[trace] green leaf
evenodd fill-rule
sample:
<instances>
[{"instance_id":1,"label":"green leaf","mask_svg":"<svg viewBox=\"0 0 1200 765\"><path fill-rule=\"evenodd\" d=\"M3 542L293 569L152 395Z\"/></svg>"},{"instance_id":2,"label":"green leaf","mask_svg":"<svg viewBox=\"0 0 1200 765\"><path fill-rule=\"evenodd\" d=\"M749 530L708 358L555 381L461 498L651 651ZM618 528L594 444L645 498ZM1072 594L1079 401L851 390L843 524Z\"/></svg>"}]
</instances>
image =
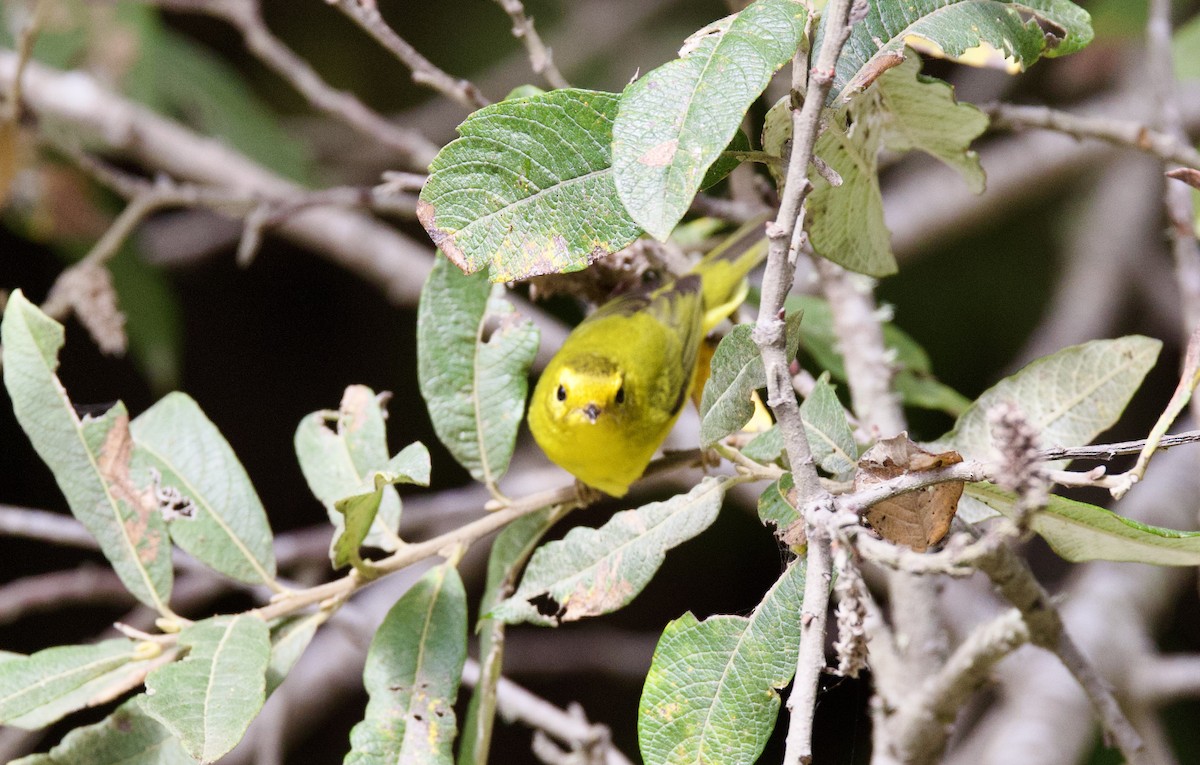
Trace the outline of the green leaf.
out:
<instances>
[{"instance_id":1,"label":"green leaf","mask_svg":"<svg viewBox=\"0 0 1200 765\"><path fill-rule=\"evenodd\" d=\"M505 623L483 616L478 624L481 676L472 694L464 722L457 761L458 765L487 765L496 708L496 690L502 669ZM566 513L562 506L554 506L523 516L506 526L493 544L489 556L485 590L480 602L480 612L486 614L512 593L520 571L544 535Z\"/></svg>"},{"instance_id":2,"label":"green leaf","mask_svg":"<svg viewBox=\"0 0 1200 765\"><path fill-rule=\"evenodd\" d=\"M707 477L688 493L638 508L617 513L599 529L574 528L561 540L545 544L534 553L517 592L494 609L488 616L511 624L524 621L547 626L615 611L630 602L647 584L661 565L667 551L694 537L713 523L721 506L727 484L725 479Z\"/></svg>"},{"instance_id":3,"label":"green leaf","mask_svg":"<svg viewBox=\"0 0 1200 765\"><path fill-rule=\"evenodd\" d=\"M881 132L870 128L868 117L852 106L853 124L847 129L844 116L833 120L816 141L814 153L842 177L842 185L835 187L819 175L813 178L813 189L808 198L807 226L814 249L822 256L850 270L876 277L886 276L897 272L896 262L890 248L890 233L885 225L878 173L878 155L881 139Z\"/></svg>"},{"instance_id":4,"label":"green leaf","mask_svg":"<svg viewBox=\"0 0 1200 765\"><path fill-rule=\"evenodd\" d=\"M993 448L987 417L990 410L1002 401L1016 404L1029 422L1041 435L1042 445L1064 447L1084 445L1114 424L1158 357L1161 341L1136 335L1110 340L1098 340L1067 348L1037 360L984 392L958 420L953 430L938 440L939 446L956 450L966 458L989 460ZM1066 463L1060 461L1047 466L1060 467Z\"/></svg>"},{"instance_id":5,"label":"green leaf","mask_svg":"<svg viewBox=\"0 0 1200 765\"><path fill-rule=\"evenodd\" d=\"M465 276L445 258L438 258L421 294L418 309L418 376L420 388L439 439L475 479L491 486L505 473L512 455L528 391L528 369L538 348L538 328L519 314L505 298L502 285L490 285L482 275Z\"/></svg>"},{"instance_id":6,"label":"green leaf","mask_svg":"<svg viewBox=\"0 0 1200 765\"><path fill-rule=\"evenodd\" d=\"M892 151L903 152L919 149L938 159L961 174L972 191L978 194L984 190L985 178L977 153L969 149L971 142L986 130L989 118L973 105L957 103L952 86L940 80L919 75L921 64L918 56L910 55L900 65L885 72L878 81L877 86L881 122L884 130L884 145Z\"/></svg>"},{"instance_id":7,"label":"green leaf","mask_svg":"<svg viewBox=\"0 0 1200 765\"><path fill-rule=\"evenodd\" d=\"M97 694L145 666L145 661L137 661L137 644L127 639L113 639L90 645L57 646L0 663L0 723L26 729L42 728L77 710L86 707Z\"/></svg>"},{"instance_id":8,"label":"green leaf","mask_svg":"<svg viewBox=\"0 0 1200 765\"><path fill-rule=\"evenodd\" d=\"M326 410L315 412L305 417L297 428L294 443L300 466L311 491L324 505L335 530L335 540L344 528L344 515L335 508L338 500L374 489L372 473L386 468L388 457L385 426L385 412L381 400L369 387L354 385L346 388L338 412ZM389 551L397 549L400 541L397 535L401 512L401 502L395 489L389 485L383 488L375 520L361 544ZM336 423L334 431L326 425L330 422Z\"/></svg>"},{"instance_id":9,"label":"green leaf","mask_svg":"<svg viewBox=\"0 0 1200 765\"><path fill-rule=\"evenodd\" d=\"M1097 506L1051 495L1047 507L1031 516L1032 529L1043 537L1060 557L1073 562L1100 560L1145 563L1155 565L1200 566L1200 532L1177 531L1140 523ZM964 496L969 496L997 512L1011 517L1015 515L1016 496L991 484L976 483L967 485Z\"/></svg>"},{"instance_id":10,"label":"green leaf","mask_svg":"<svg viewBox=\"0 0 1200 765\"><path fill-rule=\"evenodd\" d=\"M911 0L904 3L870 3L864 20L852 26L850 36L838 60L829 102L846 99L869 85L890 67L898 64L906 46L920 43L923 50L938 49L947 57L958 58L984 42L1025 69L1042 56L1053 57L1075 52L1090 42L1093 34L1088 13L1067 0ZM822 24L812 47L818 49L826 25Z\"/></svg>"},{"instance_id":11,"label":"green leaf","mask_svg":"<svg viewBox=\"0 0 1200 765\"><path fill-rule=\"evenodd\" d=\"M183 659L153 671L146 678L147 693L142 699L142 709L177 736L189 754L205 763L213 762L231 750L240 740L265 701L265 675L270 658L269 630L265 622L249 613L235 616L218 616L194 623L179 632L179 645L191 649Z\"/></svg>"},{"instance_id":12,"label":"green leaf","mask_svg":"<svg viewBox=\"0 0 1200 765\"><path fill-rule=\"evenodd\" d=\"M680 57L644 75L625 89L613 130L612 159L616 186L626 210L646 231L663 242L688 209L709 168L734 137L750 104L763 92L773 73L789 61L798 48L806 16L804 6L792 0L759 0L739 13L707 26L688 39Z\"/></svg>"},{"instance_id":13,"label":"green leaf","mask_svg":"<svg viewBox=\"0 0 1200 765\"><path fill-rule=\"evenodd\" d=\"M197 761L188 754L170 731L142 710L140 700L145 697L139 696L124 703L101 722L73 729L47 753L30 755L15 761L11 765L196 765Z\"/></svg>"},{"instance_id":14,"label":"green leaf","mask_svg":"<svg viewBox=\"0 0 1200 765\"><path fill-rule=\"evenodd\" d=\"M324 611L318 611L311 614L291 617L282 620L270 630L270 657L266 673L265 692L267 696L274 692L286 677L316 634L316 630L329 618L330 614Z\"/></svg>"},{"instance_id":15,"label":"green leaf","mask_svg":"<svg viewBox=\"0 0 1200 765\"><path fill-rule=\"evenodd\" d=\"M342 498L335 502L335 509L345 517L344 529L336 534L332 546L332 561L336 569L350 564L358 565L361 561L359 550L368 536L381 504L385 487L403 483L428 486L431 468L429 452L421 442L414 442L396 455L384 469L372 473L368 478L368 485L372 487L368 491Z\"/></svg>"},{"instance_id":16,"label":"green leaf","mask_svg":"<svg viewBox=\"0 0 1200 765\"><path fill-rule=\"evenodd\" d=\"M794 479L791 473L786 473L764 490L759 499L757 508L759 517L764 525L769 524L774 525L780 534L795 523L802 520L801 513L787 500L787 495L794 487Z\"/></svg>"},{"instance_id":17,"label":"green leaf","mask_svg":"<svg viewBox=\"0 0 1200 765\"><path fill-rule=\"evenodd\" d=\"M142 602L162 613L170 613L167 605L173 577L170 548L166 527L149 487L136 487L129 472L133 446L124 405L119 402L100 418L79 417L55 373L63 340L63 327L42 313L17 290L9 298L0 332L4 353L4 379L17 421L29 437L38 455L49 466L75 517L94 535L125 586Z\"/></svg>"},{"instance_id":18,"label":"green leaf","mask_svg":"<svg viewBox=\"0 0 1200 765\"><path fill-rule=\"evenodd\" d=\"M738 324L720 342L711 361L711 374L705 385L699 410L701 418L701 445L707 447L742 428L752 417L754 409L751 393L766 386L766 378L760 352L751 336L755 326L751 324ZM799 327L803 314L796 312L787 317L787 359L795 358L800 340Z\"/></svg>"},{"instance_id":19,"label":"green leaf","mask_svg":"<svg viewBox=\"0 0 1200 765\"><path fill-rule=\"evenodd\" d=\"M858 449L844 409L829 381L830 372L826 371L817 380L813 391L800 405L800 412L812 453L820 467L835 476L844 474L854 470L858 459Z\"/></svg>"},{"instance_id":20,"label":"green leaf","mask_svg":"<svg viewBox=\"0 0 1200 765\"><path fill-rule=\"evenodd\" d=\"M130 428L136 447L131 468L140 485L154 485L173 541L203 563L235 579L252 584L272 582L276 572L271 530L263 507L246 472L226 440L191 397L179 392L169 394L131 422Z\"/></svg>"},{"instance_id":21,"label":"green leaf","mask_svg":"<svg viewBox=\"0 0 1200 765\"><path fill-rule=\"evenodd\" d=\"M775 462L783 455L784 445L782 433L777 424L756 435L741 451L747 457L763 464Z\"/></svg>"},{"instance_id":22,"label":"green leaf","mask_svg":"<svg viewBox=\"0 0 1200 765\"><path fill-rule=\"evenodd\" d=\"M376 633L369 650L363 676L369 699L365 717L351 732L352 749L345 759L346 765L380 765L402 763L449 765L452 761L451 747L456 733L454 709L462 668L466 657L467 625L466 597L458 572L448 562L429 571L395 604Z\"/></svg>"},{"instance_id":23,"label":"green leaf","mask_svg":"<svg viewBox=\"0 0 1200 765\"><path fill-rule=\"evenodd\" d=\"M797 661L805 579L805 562L797 560L791 564L749 617L717 615L700 622L689 612L668 625L658 643L639 704L638 738L643 761L648 765L697 763L752 764L758 759L775 725L780 707L779 691L791 681Z\"/></svg>"},{"instance_id":24,"label":"green leaf","mask_svg":"<svg viewBox=\"0 0 1200 765\"><path fill-rule=\"evenodd\" d=\"M430 177L420 195L418 217L436 245L463 271L489 270L493 281L512 281L546 273L578 271L596 259L623 248L641 233L622 205L613 181L611 150L613 121L617 116L618 95L578 89L559 89L540 95L503 101L474 112L457 128L461 137L445 146L430 165Z\"/></svg>"}]
</instances>

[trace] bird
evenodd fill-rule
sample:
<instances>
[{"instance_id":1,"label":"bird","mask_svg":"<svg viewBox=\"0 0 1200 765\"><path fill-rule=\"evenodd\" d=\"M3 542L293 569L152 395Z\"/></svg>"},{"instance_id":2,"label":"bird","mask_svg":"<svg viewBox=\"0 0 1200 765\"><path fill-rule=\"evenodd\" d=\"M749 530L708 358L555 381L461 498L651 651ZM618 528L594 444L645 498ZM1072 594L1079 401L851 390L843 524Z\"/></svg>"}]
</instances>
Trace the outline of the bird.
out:
<instances>
[{"instance_id":1,"label":"bird","mask_svg":"<svg viewBox=\"0 0 1200 765\"><path fill-rule=\"evenodd\" d=\"M527 418L532 435L546 456L584 484L614 497L623 497L642 473L671 430L693 389L701 388L708 372L697 362L704 337L738 308L748 292L745 276L766 256L766 246L761 217L744 225L685 274L656 284L651 282L609 300L575 327L542 373L532 394Z\"/></svg>"}]
</instances>

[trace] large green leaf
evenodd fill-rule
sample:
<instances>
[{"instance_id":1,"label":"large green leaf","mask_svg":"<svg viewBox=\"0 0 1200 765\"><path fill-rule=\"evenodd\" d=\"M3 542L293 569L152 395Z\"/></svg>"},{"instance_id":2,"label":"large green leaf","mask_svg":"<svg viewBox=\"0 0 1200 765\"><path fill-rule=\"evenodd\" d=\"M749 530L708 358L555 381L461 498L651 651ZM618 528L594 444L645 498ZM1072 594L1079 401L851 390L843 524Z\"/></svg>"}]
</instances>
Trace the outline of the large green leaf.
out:
<instances>
[{"instance_id":1,"label":"large green leaf","mask_svg":"<svg viewBox=\"0 0 1200 765\"><path fill-rule=\"evenodd\" d=\"M456 733L454 706L466 653L467 631L467 608L465 592L457 570L448 562L429 571L391 609L373 638L362 677L369 699L364 719L351 732L352 749L345 759L345 765L391 765L402 762L417 765L448 765L453 762L451 749Z\"/></svg>"},{"instance_id":2,"label":"large green leaf","mask_svg":"<svg viewBox=\"0 0 1200 765\"><path fill-rule=\"evenodd\" d=\"M188 753L203 763L214 762L232 749L240 740L265 701L265 676L270 658L269 630L265 622L250 613L234 616L218 616L194 623L180 631L178 644L190 650L183 659L153 671L146 678L147 694L141 699L142 709L161 723L179 739Z\"/></svg>"},{"instance_id":3,"label":"large green leaf","mask_svg":"<svg viewBox=\"0 0 1200 765\"><path fill-rule=\"evenodd\" d=\"M725 493L726 481L708 476L687 494L618 513L599 529L574 528L561 540L545 544L535 552L516 592L492 611L490 616L508 623L527 622L548 626L615 611L630 602L647 584L661 565L668 550L696 536L715 521Z\"/></svg>"},{"instance_id":4,"label":"large green leaf","mask_svg":"<svg viewBox=\"0 0 1200 765\"><path fill-rule=\"evenodd\" d=\"M805 6L793 0L757 0L739 13L707 26L691 37L678 58L648 73L625 88L613 130L612 160L617 190L629 215L649 233L664 242L689 207L710 166L733 139L749 107L765 89L773 73L789 61L797 50L806 17Z\"/></svg>"},{"instance_id":5,"label":"large green leaf","mask_svg":"<svg viewBox=\"0 0 1200 765\"><path fill-rule=\"evenodd\" d=\"M382 470L372 472L365 491L335 501L335 507L345 518L344 528L335 536L332 547L332 561L335 567L341 567L352 563L357 566L361 563L359 551L369 534L384 496L384 489L402 483L428 486L431 468L430 456L426 447L420 441L410 445L392 458Z\"/></svg>"},{"instance_id":6,"label":"large green leaf","mask_svg":"<svg viewBox=\"0 0 1200 765\"><path fill-rule=\"evenodd\" d=\"M344 516L336 507L337 501L374 489L373 472L385 469L389 460L385 424L386 416L382 400L368 387L352 384L345 391L338 411L322 410L306 416L297 428L293 444L309 489L325 507L338 539L344 527ZM401 512L401 502L395 488L389 484L383 487L375 517L367 534L359 543L393 552L400 542L397 533Z\"/></svg>"},{"instance_id":7,"label":"large green leaf","mask_svg":"<svg viewBox=\"0 0 1200 765\"><path fill-rule=\"evenodd\" d=\"M1155 565L1200 566L1200 532L1185 532L1143 524L1100 507L1051 494L1046 507L1033 515L1030 522L1032 529L1045 539L1058 555L1071 562L1101 560L1145 563ZM965 494L1001 514L1011 517L1016 514L1017 497L988 483L973 483L966 487Z\"/></svg>"},{"instance_id":8,"label":"large green leaf","mask_svg":"<svg viewBox=\"0 0 1200 765\"><path fill-rule=\"evenodd\" d=\"M970 143L986 129L987 119L976 107L955 102L952 89L944 82L919 75L920 63L915 55L882 75L871 88L829 118L829 126L818 138L814 152L842 177L837 187L823 177L815 177L809 201L808 227L814 248L823 256L852 270L880 277L894 272L896 267L884 218L878 175L878 153L883 146L897 152L920 149L960 172L974 192L982 191L985 179L976 154L970 150ZM786 97L769 110L764 128L764 151L779 155L783 152L782 140L790 136L790 105Z\"/></svg>"},{"instance_id":9,"label":"large green leaf","mask_svg":"<svg viewBox=\"0 0 1200 765\"><path fill-rule=\"evenodd\" d=\"M646 765L717 763L724 765L752 765L760 755L777 721L780 704L779 691L791 681L797 662L806 568L802 560L795 560L749 617L717 615L700 622L690 613L669 623L660 639L640 698L638 731L640 751Z\"/></svg>"},{"instance_id":10,"label":"large green leaf","mask_svg":"<svg viewBox=\"0 0 1200 765\"><path fill-rule=\"evenodd\" d=\"M127 639L112 639L89 645L58 646L0 663L0 723L28 729L45 727L70 713L89 705L90 701L104 690L139 670L144 671L145 661L138 661L137 644Z\"/></svg>"},{"instance_id":11,"label":"large green leaf","mask_svg":"<svg viewBox=\"0 0 1200 765\"><path fill-rule=\"evenodd\" d=\"M4 379L16 418L44 462L49 466L75 517L97 538L100 547L129 591L145 604L165 614L173 577L169 536L150 487L136 486L129 471L133 446L126 410L120 401L99 418L79 417L55 373L64 335L62 326L42 313L17 290L9 298L0 334L4 350Z\"/></svg>"},{"instance_id":12,"label":"large green leaf","mask_svg":"<svg viewBox=\"0 0 1200 765\"><path fill-rule=\"evenodd\" d=\"M834 83L829 95L829 102L846 99L866 87L903 56L906 44L921 44L923 48L935 48L945 55L956 59L984 42L1024 69L1043 56L1051 57L1075 52L1089 43L1093 35L1088 12L1066 0L909 0L905 2L873 2L868 4L865 18L854 26L837 63ZM824 23L819 30L814 48L818 48L825 28Z\"/></svg>"},{"instance_id":13,"label":"large green leaf","mask_svg":"<svg viewBox=\"0 0 1200 765\"><path fill-rule=\"evenodd\" d=\"M130 428L136 447L131 467L140 485L154 485L160 504L165 508L169 532L174 542L202 562L235 579L254 584L274 581L275 569L271 530L263 507L246 472L226 440L191 397L179 392L169 394L131 422Z\"/></svg>"},{"instance_id":14,"label":"large green leaf","mask_svg":"<svg viewBox=\"0 0 1200 765\"><path fill-rule=\"evenodd\" d=\"M504 287L490 284L482 274L465 276L446 259L439 257L421 293L418 309L418 379L435 431L442 442L475 479L492 486L505 472L511 459L528 389L527 371L537 350L539 333L533 324L518 314L504 296Z\"/></svg>"},{"instance_id":15,"label":"large green leaf","mask_svg":"<svg viewBox=\"0 0 1200 765\"><path fill-rule=\"evenodd\" d=\"M417 215L437 246L466 272L489 271L494 281L517 280L533 275L580 270L597 258L625 247L641 233L622 205L613 180L611 150L613 121L617 115L618 95L577 89L560 89L548 93L498 102L474 113L457 128L461 137L445 146L430 165L430 177L420 195Z\"/></svg>"},{"instance_id":16,"label":"large green leaf","mask_svg":"<svg viewBox=\"0 0 1200 765\"><path fill-rule=\"evenodd\" d=\"M939 446L956 450L966 458L989 460L993 445L987 420L989 411L1001 403L1014 403L1038 432L1045 447L1067 447L1085 445L1115 422L1157 358L1161 341L1140 336L1128 336L1111 340L1098 340L1067 348L1037 360L984 392L958 420L953 430L938 440Z\"/></svg>"},{"instance_id":17,"label":"large green leaf","mask_svg":"<svg viewBox=\"0 0 1200 765\"><path fill-rule=\"evenodd\" d=\"M175 736L166 728L142 710L140 696L129 700L100 722L72 730L47 753L31 755L15 761L12 765L196 765L196 760L188 754Z\"/></svg>"}]
</instances>

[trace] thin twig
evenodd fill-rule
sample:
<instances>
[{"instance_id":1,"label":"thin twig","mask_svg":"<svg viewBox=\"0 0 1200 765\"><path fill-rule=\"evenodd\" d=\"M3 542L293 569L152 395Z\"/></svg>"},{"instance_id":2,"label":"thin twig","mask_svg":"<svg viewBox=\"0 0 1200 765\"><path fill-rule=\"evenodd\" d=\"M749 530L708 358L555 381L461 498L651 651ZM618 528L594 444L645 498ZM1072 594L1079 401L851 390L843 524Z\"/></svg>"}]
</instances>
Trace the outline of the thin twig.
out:
<instances>
[{"instance_id":1,"label":"thin twig","mask_svg":"<svg viewBox=\"0 0 1200 765\"><path fill-rule=\"evenodd\" d=\"M690 213L712 217L740 224L745 223L771 210L767 205L760 202L752 203L701 194L697 194L689 208Z\"/></svg>"},{"instance_id":2,"label":"thin twig","mask_svg":"<svg viewBox=\"0 0 1200 765\"><path fill-rule=\"evenodd\" d=\"M382 17L373 1L367 0L326 0L356 23L411 70L413 82L427 86L471 109L481 108L489 103L476 86L466 79L456 79L434 65L395 32Z\"/></svg>"},{"instance_id":3,"label":"thin twig","mask_svg":"<svg viewBox=\"0 0 1200 765\"><path fill-rule=\"evenodd\" d=\"M1138 440L1088 446L1064 448L1060 447L1042 449L1039 454L1040 458L1047 461L1055 461L1063 459L1087 459L1108 461L1122 455L1139 454L1146 445L1146 439ZM1175 446L1200 442L1200 430L1191 430L1181 433L1164 436L1157 445L1160 450Z\"/></svg>"},{"instance_id":4,"label":"thin twig","mask_svg":"<svg viewBox=\"0 0 1200 765\"><path fill-rule=\"evenodd\" d=\"M46 6L44 0L34 0L33 11L20 33L17 46L18 59L15 74L0 111L0 121L6 122L14 126L18 124L22 116L23 104L23 88L24 72L32 56L33 47L41 28Z\"/></svg>"},{"instance_id":5,"label":"thin twig","mask_svg":"<svg viewBox=\"0 0 1200 765\"><path fill-rule=\"evenodd\" d=\"M397 192L385 186L369 187L333 187L311 191L298 190L294 193L278 197L255 193L176 182L162 175L151 182L123 171L71 147L60 148L96 180L129 199L130 203L88 254L75 268L86 265L99 265L111 258L133 231L145 218L162 209L177 207L198 207L243 219L243 231L237 258L240 265L247 266L260 246L265 230L281 226L298 213L314 207L336 207L368 209L378 213L397 214L410 218L415 212L415 197Z\"/></svg>"},{"instance_id":6,"label":"thin twig","mask_svg":"<svg viewBox=\"0 0 1200 765\"><path fill-rule=\"evenodd\" d=\"M537 31L532 18L528 17L521 0L496 0L513 21L512 34L521 41L528 53L531 66L534 72L544 77L553 88L567 88L571 86L553 62L552 51L545 45Z\"/></svg>"}]
</instances>

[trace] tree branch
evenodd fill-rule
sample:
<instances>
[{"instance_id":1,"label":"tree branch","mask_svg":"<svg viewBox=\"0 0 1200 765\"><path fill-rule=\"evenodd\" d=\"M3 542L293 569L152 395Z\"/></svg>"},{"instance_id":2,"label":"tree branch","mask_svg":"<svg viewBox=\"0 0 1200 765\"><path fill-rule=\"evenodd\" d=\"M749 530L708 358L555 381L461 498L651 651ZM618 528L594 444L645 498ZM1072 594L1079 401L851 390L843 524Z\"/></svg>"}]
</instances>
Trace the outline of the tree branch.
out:
<instances>
[{"instance_id":1,"label":"tree branch","mask_svg":"<svg viewBox=\"0 0 1200 765\"><path fill-rule=\"evenodd\" d=\"M782 309L794 281L796 264L804 237L803 224L804 202L812 187L807 177L820 124L821 111L832 84L837 60L850 32L851 0L833 0L828 4L822 46L810 72L805 54L797 52L792 65L792 103L804 89L804 106L792 109L792 145L778 217L767 225L769 247L758 320L752 336L762 356L768 389L768 402L784 435L785 447L800 500L805 503L828 495L819 482L791 382ZM786 703L790 713L783 763L791 765L812 761L812 728L819 676L826 663L824 649L832 568L830 530L818 521L819 512L804 513L808 543L804 611L801 617L801 638L793 689ZM810 4L806 31L817 29L815 11Z\"/></svg>"},{"instance_id":2,"label":"tree branch","mask_svg":"<svg viewBox=\"0 0 1200 765\"><path fill-rule=\"evenodd\" d=\"M1194 168L1200 168L1200 152L1176 133L1154 130L1139 121L1106 116L1076 114L1043 106L1032 106L1001 103L990 103L978 107L990 117L990 129L1013 130L1032 128L1052 130L1079 138L1093 138L1142 151L1166 160Z\"/></svg>"},{"instance_id":3,"label":"tree branch","mask_svg":"<svg viewBox=\"0 0 1200 765\"><path fill-rule=\"evenodd\" d=\"M101 87L94 78L82 72L62 73L32 61L25 70L26 103L38 118L68 125L74 133L153 171L161 171L181 181L281 199L303 194L305 190L262 167L216 140L202 137ZM290 218L278 228L283 236L324 256L383 289L397 303L415 304L424 276L432 265L430 250L363 212L327 207L308 209ZM0 49L0 87L10 91L19 60L16 53Z\"/></svg>"}]
</instances>

